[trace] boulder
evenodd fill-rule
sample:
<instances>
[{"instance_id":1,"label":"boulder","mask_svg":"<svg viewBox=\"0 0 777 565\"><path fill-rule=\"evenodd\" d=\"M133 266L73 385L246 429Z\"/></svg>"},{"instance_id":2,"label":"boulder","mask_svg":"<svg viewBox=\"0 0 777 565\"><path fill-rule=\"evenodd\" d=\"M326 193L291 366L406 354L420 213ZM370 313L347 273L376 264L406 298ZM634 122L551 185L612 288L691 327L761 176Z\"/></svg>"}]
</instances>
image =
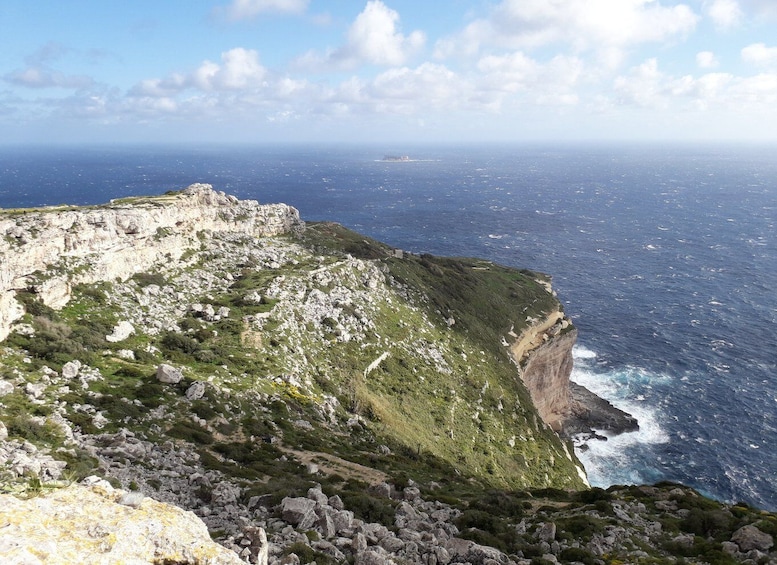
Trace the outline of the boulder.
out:
<instances>
[{"instance_id":1,"label":"boulder","mask_svg":"<svg viewBox=\"0 0 777 565\"><path fill-rule=\"evenodd\" d=\"M281 503L281 511L282 519L302 530L308 530L314 525L318 518L315 512L316 501L310 499L301 497L285 497Z\"/></svg>"},{"instance_id":2,"label":"boulder","mask_svg":"<svg viewBox=\"0 0 777 565\"><path fill-rule=\"evenodd\" d=\"M116 343L126 339L135 332L133 325L129 321L123 320L114 326L112 334L104 336L107 342Z\"/></svg>"},{"instance_id":3,"label":"boulder","mask_svg":"<svg viewBox=\"0 0 777 565\"><path fill-rule=\"evenodd\" d=\"M557 527L554 522L546 522L541 525L538 529L536 533L536 538L540 541L550 542L555 540Z\"/></svg>"},{"instance_id":4,"label":"boulder","mask_svg":"<svg viewBox=\"0 0 777 565\"><path fill-rule=\"evenodd\" d=\"M157 369L156 376L157 380L163 383L174 384L179 383L183 379L183 375L181 371L170 365L166 364L160 364Z\"/></svg>"},{"instance_id":5,"label":"boulder","mask_svg":"<svg viewBox=\"0 0 777 565\"><path fill-rule=\"evenodd\" d=\"M35 498L21 500L9 495L0 495L0 552L4 562L32 564L65 565L76 563L185 563L201 565L238 565L242 562L237 555L213 542L204 523L192 513L146 497L134 507L118 503L127 493L112 488L106 481L96 480L92 486L76 485L43 493Z\"/></svg>"},{"instance_id":6,"label":"boulder","mask_svg":"<svg viewBox=\"0 0 777 565\"><path fill-rule=\"evenodd\" d=\"M45 383L27 383L25 386L25 393L32 398L37 399L41 397L46 388Z\"/></svg>"},{"instance_id":7,"label":"boulder","mask_svg":"<svg viewBox=\"0 0 777 565\"><path fill-rule=\"evenodd\" d=\"M192 400L197 400L202 399L204 395L206 390L206 383L202 381L195 382L186 390L185 395L187 399Z\"/></svg>"},{"instance_id":8,"label":"boulder","mask_svg":"<svg viewBox=\"0 0 777 565\"><path fill-rule=\"evenodd\" d=\"M80 371L82 365L80 361L76 360L67 362L63 365L62 370L62 377L68 379L73 379L77 377Z\"/></svg>"},{"instance_id":9,"label":"boulder","mask_svg":"<svg viewBox=\"0 0 777 565\"><path fill-rule=\"evenodd\" d=\"M731 541L737 544L742 552L748 552L752 550L767 551L774 545L773 537L752 525L746 525L735 531L732 536Z\"/></svg>"},{"instance_id":10,"label":"boulder","mask_svg":"<svg viewBox=\"0 0 777 565\"><path fill-rule=\"evenodd\" d=\"M0 380L0 396L4 396L13 392L14 388L13 384L9 382L4 380Z\"/></svg>"}]
</instances>

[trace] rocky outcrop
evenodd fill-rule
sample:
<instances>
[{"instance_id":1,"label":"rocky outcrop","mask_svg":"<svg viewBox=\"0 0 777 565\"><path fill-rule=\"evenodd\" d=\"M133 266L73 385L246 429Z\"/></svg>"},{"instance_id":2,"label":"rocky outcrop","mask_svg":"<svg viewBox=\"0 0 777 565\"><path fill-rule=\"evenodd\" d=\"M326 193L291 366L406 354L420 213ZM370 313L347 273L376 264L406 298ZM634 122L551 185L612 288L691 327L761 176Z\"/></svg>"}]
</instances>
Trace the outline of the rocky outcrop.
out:
<instances>
[{"instance_id":1,"label":"rocky outcrop","mask_svg":"<svg viewBox=\"0 0 777 565\"><path fill-rule=\"evenodd\" d=\"M577 331L573 329L561 335L550 336L533 349L526 353L522 369L522 378L542 419L556 431L561 431L564 419L570 414L570 394L569 379L573 366L572 350L577 336Z\"/></svg>"},{"instance_id":2,"label":"rocky outcrop","mask_svg":"<svg viewBox=\"0 0 777 565\"><path fill-rule=\"evenodd\" d=\"M296 209L284 204L260 205L257 201L243 200L215 191L208 184L194 184L179 193L144 199L122 199L99 207L71 209L56 208L6 212L0 215L0 341L7 337L11 324L23 315L23 308L15 298L16 291L33 289L47 305L57 309L68 302L72 285L81 282L124 280L136 273L146 271L161 260L178 260L187 250L200 245L200 239L214 232L229 232L250 237L270 236L301 230L304 226Z\"/></svg>"},{"instance_id":3,"label":"rocky outcrop","mask_svg":"<svg viewBox=\"0 0 777 565\"><path fill-rule=\"evenodd\" d=\"M83 485L73 485L24 500L8 495L0 495L0 555L6 563L36 564L109 563L175 563L197 565L236 565L244 562L237 555L213 542L204 523L192 513L170 505L158 502L141 494L114 489L105 481L92 477Z\"/></svg>"},{"instance_id":4,"label":"rocky outcrop","mask_svg":"<svg viewBox=\"0 0 777 565\"><path fill-rule=\"evenodd\" d=\"M571 407L569 415L563 420L563 434L568 437L573 436L579 436L584 441L590 438L602 439L594 430L609 432L614 435L639 430L639 424L636 418L614 406L609 402L579 384L570 381L570 387Z\"/></svg>"},{"instance_id":5,"label":"rocky outcrop","mask_svg":"<svg viewBox=\"0 0 777 565\"><path fill-rule=\"evenodd\" d=\"M553 312L545 319L532 325L519 336L513 336L515 340L509 347L510 354L520 366L522 378L543 421L556 431L567 437L582 436L581 439L602 438L595 430L606 431L615 434L639 430L637 419L582 386L569 380L574 364L572 352L577 338L577 330L570 327L569 321L559 312Z\"/></svg>"}]
</instances>

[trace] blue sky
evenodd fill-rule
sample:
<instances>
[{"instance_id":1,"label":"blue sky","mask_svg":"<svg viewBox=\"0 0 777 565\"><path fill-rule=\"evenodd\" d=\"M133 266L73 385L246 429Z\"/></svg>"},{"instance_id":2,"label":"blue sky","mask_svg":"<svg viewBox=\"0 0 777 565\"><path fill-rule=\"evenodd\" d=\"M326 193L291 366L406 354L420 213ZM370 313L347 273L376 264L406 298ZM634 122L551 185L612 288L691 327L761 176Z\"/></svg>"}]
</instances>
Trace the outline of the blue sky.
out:
<instances>
[{"instance_id":1,"label":"blue sky","mask_svg":"<svg viewBox=\"0 0 777 565\"><path fill-rule=\"evenodd\" d=\"M633 140L777 141L777 3L773 0L428 0L132 0L0 0L0 143L133 142L419 142Z\"/></svg>"}]
</instances>

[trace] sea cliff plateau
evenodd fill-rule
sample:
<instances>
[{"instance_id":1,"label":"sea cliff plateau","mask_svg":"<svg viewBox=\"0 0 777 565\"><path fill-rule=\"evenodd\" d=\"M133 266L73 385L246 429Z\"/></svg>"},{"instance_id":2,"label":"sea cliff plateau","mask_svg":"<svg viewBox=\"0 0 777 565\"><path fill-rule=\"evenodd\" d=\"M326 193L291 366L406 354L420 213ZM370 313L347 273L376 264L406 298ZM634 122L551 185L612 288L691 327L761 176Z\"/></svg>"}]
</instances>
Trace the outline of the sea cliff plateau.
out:
<instances>
[{"instance_id":1,"label":"sea cliff plateau","mask_svg":"<svg viewBox=\"0 0 777 565\"><path fill-rule=\"evenodd\" d=\"M637 425L631 418L569 383L576 332L544 274L504 267L483 260L409 254L330 223L305 224L293 207L239 200L200 184L158 197L121 200L95 207L0 211L0 486L6 495L41 500L33 509L0 511L0 552L21 563L52 562L61 543L111 562L147 559L124 554L141 528L113 529L96 518L73 529L71 542L54 528L43 546L27 535L21 513L32 519L80 498L97 508L116 503L140 512L145 498L165 504L188 531L209 534L233 553L225 555L204 543L202 552L176 554L167 533L145 554L165 563L227 563L234 556L257 563L384 563L677 562L685 558L769 561L776 519L744 506L727 508L678 485L591 490L568 437L604 428L622 432ZM75 544L80 535L103 542ZM174 506L196 514L176 515Z\"/></svg>"}]
</instances>

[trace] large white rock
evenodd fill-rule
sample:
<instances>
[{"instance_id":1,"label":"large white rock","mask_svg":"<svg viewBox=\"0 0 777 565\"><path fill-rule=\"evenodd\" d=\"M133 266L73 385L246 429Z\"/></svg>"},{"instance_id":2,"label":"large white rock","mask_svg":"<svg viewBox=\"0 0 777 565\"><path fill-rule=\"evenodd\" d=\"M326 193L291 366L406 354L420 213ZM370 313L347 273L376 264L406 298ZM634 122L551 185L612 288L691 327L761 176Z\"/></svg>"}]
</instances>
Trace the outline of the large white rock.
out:
<instances>
[{"instance_id":1,"label":"large white rock","mask_svg":"<svg viewBox=\"0 0 777 565\"><path fill-rule=\"evenodd\" d=\"M133 334L135 330L133 326L130 322L123 320L114 326L112 334L106 336L106 341L114 343L122 341L126 339Z\"/></svg>"},{"instance_id":2,"label":"large white rock","mask_svg":"<svg viewBox=\"0 0 777 565\"><path fill-rule=\"evenodd\" d=\"M75 485L46 493L31 499L21 500L9 495L0 495L0 553L3 563L61 565L70 565L74 563L107 563L142 564L151 563L188 563L194 565L237 565L243 563L236 554L213 542L204 523L191 512L147 498L128 503L127 492L113 489L106 481L95 481L92 486Z\"/></svg>"},{"instance_id":3,"label":"large white rock","mask_svg":"<svg viewBox=\"0 0 777 565\"><path fill-rule=\"evenodd\" d=\"M180 382L183 378L183 375L179 369L167 364L162 364L158 366L156 376L158 381L163 383L176 384Z\"/></svg>"},{"instance_id":4,"label":"large white rock","mask_svg":"<svg viewBox=\"0 0 777 565\"><path fill-rule=\"evenodd\" d=\"M0 380L0 396L3 396L12 393L14 390L14 386L13 384L9 382L4 380Z\"/></svg>"},{"instance_id":5,"label":"large white rock","mask_svg":"<svg viewBox=\"0 0 777 565\"><path fill-rule=\"evenodd\" d=\"M73 379L78 376L82 365L79 360L74 360L68 362L63 365L62 370L62 377L69 379Z\"/></svg>"}]
</instances>

